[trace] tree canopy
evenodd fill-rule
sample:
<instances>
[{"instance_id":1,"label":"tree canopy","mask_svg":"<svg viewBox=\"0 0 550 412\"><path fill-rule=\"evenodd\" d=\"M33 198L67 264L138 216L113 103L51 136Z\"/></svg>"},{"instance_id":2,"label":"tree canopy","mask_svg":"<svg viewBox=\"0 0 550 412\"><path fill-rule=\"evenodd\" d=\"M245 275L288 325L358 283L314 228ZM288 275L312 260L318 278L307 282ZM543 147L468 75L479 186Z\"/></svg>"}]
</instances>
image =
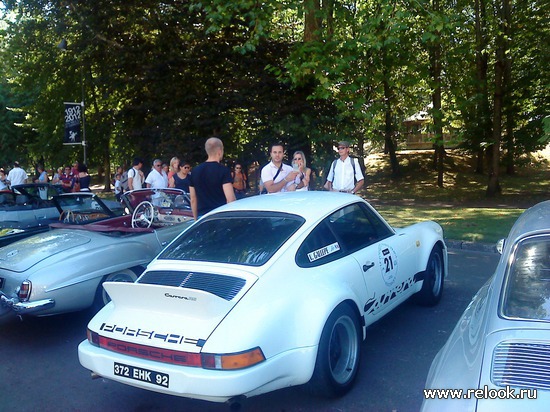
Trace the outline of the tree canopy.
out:
<instances>
[{"instance_id":1,"label":"tree canopy","mask_svg":"<svg viewBox=\"0 0 550 412\"><path fill-rule=\"evenodd\" d=\"M477 0L473 2L444 0L384 1L293 0L254 2L247 0L162 1L146 0L136 3L117 0L78 1L74 0L7 0L0 3L0 73L0 121L1 165L24 157L28 164L43 162L52 168L82 157L82 147L63 145L63 101L85 102L88 163L104 169L130 161L133 156L168 159L175 155L195 163L204 160L203 143L212 134L223 138L227 156L245 163L265 162L270 141L285 141L289 150L301 149L321 168L333 157L333 143L344 138L353 142L359 156L371 148L384 147L392 160L392 173L400 174L394 149L405 137L403 119L427 108L433 117L434 146L444 154L443 133L451 133L464 149L480 155L479 172L487 164L492 175L502 153L508 167L521 155L542 147L548 140L542 125L548 116L549 52L548 3L544 0ZM65 51L57 46L65 39ZM483 163L486 156L494 162Z\"/></svg>"}]
</instances>

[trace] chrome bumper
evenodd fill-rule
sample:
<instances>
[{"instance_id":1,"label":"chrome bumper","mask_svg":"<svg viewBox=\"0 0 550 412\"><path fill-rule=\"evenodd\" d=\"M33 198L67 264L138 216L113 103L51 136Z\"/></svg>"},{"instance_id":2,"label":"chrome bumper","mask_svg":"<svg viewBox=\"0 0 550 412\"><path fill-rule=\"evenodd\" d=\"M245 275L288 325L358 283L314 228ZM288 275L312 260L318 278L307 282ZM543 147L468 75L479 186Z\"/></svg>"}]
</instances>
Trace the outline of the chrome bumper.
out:
<instances>
[{"instance_id":1,"label":"chrome bumper","mask_svg":"<svg viewBox=\"0 0 550 412\"><path fill-rule=\"evenodd\" d=\"M55 301L52 299L45 299L37 301L31 302L21 302L15 298L11 298L7 297L4 293L0 292L0 314L4 314L6 312L10 310L14 311L16 314L21 315L30 314L48 309L49 309L55 306Z\"/></svg>"}]
</instances>

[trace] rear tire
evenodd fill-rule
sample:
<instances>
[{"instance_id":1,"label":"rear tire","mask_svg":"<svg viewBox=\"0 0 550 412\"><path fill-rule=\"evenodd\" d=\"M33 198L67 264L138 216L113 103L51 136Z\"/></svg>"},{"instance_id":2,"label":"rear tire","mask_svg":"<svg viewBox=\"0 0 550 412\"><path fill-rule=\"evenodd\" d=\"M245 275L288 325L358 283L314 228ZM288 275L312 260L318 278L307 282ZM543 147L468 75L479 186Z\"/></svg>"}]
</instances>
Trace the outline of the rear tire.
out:
<instances>
[{"instance_id":1,"label":"rear tire","mask_svg":"<svg viewBox=\"0 0 550 412\"><path fill-rule=\"evenodd\" d=\"M415 302L424 306L433 306L439 303L442 296L444 284L444 263L442 250L440 246L436 245L433 249L428 260L427 266L424 277L422 289L415 295Z\"/></svg>"},{"instance_id":2,"label":"rear tire","mask_svg":"<svg viewBox=\"0 0 550 412\"><path fill-rule=\"evenodd\" d=\"M97 288L94 301L92 308L93 308L94 313L99 311L101 309L108 303L111 301L109 296L103 287L103 282L133 282L139 277L133 270L129 269L124 269L104 276Z\"/></svg>"},{"instance_id":3,"label":"rear tire","mask_svg":"<svg viewBox=\"0 0 550 412\"><path fill-rule=\"evenodd\" d=\"M340 304L332 313L324 326L319 345L314 373L310 384L314 392L321 396L336 397L341 396L348 392L352 387L356 377L360 361L362 333L357 314L346 304Z\"/></svg>"}]
</instances>

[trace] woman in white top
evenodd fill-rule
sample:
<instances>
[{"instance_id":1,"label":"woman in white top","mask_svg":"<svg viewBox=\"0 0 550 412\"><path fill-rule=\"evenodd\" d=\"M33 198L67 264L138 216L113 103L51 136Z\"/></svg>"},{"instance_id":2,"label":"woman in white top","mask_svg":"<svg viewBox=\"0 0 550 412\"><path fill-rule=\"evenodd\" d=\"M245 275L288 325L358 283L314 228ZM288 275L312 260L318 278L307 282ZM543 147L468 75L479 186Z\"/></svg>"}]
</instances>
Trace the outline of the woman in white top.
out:
<instances>
[{"instance_id":1,"label":"woman in white top","mask_svg":"<svg viewBox=\"0 0 550 412\"><path fill-rule=\"evenodd\" d=\"M307 191L309 186L311 175L311 169L307 167L307 163L305 155L302 151L296 151L293 156L292 164L294 169L298 168L299 173L295 179L296 191Z\"/></svg>"}]
</instances>

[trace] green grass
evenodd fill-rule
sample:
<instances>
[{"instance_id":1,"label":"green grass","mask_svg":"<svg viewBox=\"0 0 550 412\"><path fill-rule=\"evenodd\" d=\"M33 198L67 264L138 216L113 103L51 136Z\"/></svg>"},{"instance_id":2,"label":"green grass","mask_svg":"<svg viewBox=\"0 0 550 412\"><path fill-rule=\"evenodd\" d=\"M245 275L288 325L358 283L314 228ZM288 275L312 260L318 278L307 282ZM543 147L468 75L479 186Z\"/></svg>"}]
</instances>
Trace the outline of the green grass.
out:
<instances>
[{"instance_id":1,"label":"green grass","mask_svg":"<svg viewBox=\"0 0 550 412\"><path fill-rule=\"evenodd\" d=\"M500 239L506 237L514 222L525 209L464 208L415 207L402 207L394 205L381 205L376 209L392 226L401 227L427 220L434 220L444 228L444 237L448 239L491 243L495 243Z\"/></svg>"},{"instance_id":2,"label":"green grass","mask_svg":"<svg viewBox=\"0 0 550 412\"><path fill-rule=\"evenodd\" d=\"M488 181L487 175L474 174L473 158L458 151L449 150L446 157L443 188L436 186L437 174L432 168L432 159L433 151L405 151L397 153L402 176L398 178L392 178L388 157L381 154L373 154L367 158L367 189L361 193L364 198L371 202L388 222L394 226L400 227L426 220L437 221L443 228L447 239L493 243L506 236L517 218L524 210L541 201L550 199L550 170L547 153L539 153L525 159L517 166L515 175L507 175L502 171L500 180L502 193L495 197L488 198L485 193Z\"/></svg>"}]
</instances>

